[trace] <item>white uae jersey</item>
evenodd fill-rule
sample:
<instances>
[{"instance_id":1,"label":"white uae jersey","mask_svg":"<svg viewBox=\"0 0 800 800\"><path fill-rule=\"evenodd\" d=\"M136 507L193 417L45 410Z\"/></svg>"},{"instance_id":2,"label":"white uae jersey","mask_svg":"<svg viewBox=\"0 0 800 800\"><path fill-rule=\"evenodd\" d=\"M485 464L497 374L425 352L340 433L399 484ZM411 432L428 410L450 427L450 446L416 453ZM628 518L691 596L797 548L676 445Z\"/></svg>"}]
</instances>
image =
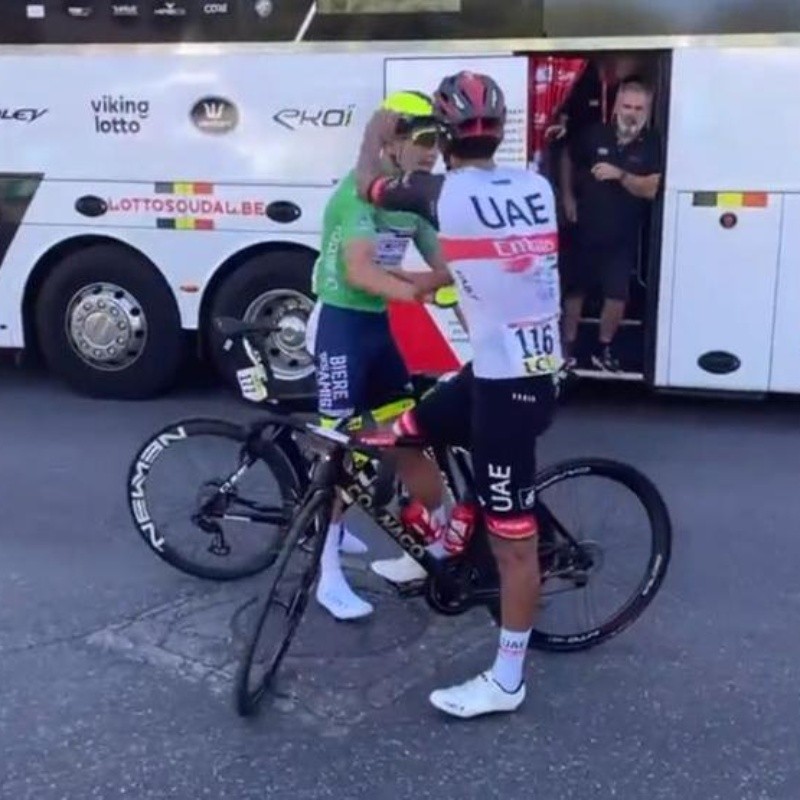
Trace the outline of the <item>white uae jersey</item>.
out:
<instances>
[{"instance_id":1,"label":"white uae jersey","mask_svg":"<svg viewBox=\"0 0 800 800\"><path fill-rule=\"evenodd\" d=\"M459 302L468 325L473 352L473 373L480 378L499 379L552 374L558 370L562 362L559 326L561 304L558 268L558 233L554 195L551 185L542 175L525 170L497 166L490 170L470 166L439 175L417 172L400 177L376 179L369 191L370 201L387 209L412 211L426 218L437 228L443 250L458 288Z\"/></svg>"}]
</instances>

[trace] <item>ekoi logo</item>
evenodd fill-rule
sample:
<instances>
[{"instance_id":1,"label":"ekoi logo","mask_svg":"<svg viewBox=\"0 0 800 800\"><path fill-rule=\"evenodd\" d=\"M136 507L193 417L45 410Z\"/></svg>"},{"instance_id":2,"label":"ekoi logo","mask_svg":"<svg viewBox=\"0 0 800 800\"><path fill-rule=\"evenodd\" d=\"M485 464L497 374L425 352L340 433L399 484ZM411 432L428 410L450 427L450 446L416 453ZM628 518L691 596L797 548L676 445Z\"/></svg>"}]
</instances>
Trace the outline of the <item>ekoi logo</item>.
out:
<instances>
[{"instance_id":1,"label":"ekoi logo","mask_svg":"<svg viewBox=\"0 0 800 800\"><path fill-rule=\"evenodd\" d=\"M217 96L210 96L200 99L191 109L190 116L193 123L202 132L212 134L222 134L233 130L238 123L239 114L235 105L225 98Z\"/></svg>"}]
</instances>

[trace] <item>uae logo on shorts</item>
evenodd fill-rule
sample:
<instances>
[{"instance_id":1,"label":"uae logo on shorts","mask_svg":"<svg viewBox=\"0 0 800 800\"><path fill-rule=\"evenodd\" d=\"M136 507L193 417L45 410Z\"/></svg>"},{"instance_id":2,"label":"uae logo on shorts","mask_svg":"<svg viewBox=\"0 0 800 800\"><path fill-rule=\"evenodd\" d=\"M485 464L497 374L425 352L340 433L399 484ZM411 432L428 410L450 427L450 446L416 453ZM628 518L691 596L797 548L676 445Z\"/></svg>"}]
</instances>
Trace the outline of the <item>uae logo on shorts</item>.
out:
<instances>
[{"instance_id":1,"label":"uae logo on shorts","mask_svg":"<svg viewBox=\"0 0 800 800\"><path fill-rule=\"evenodd\" d=\"M192 121L197 128L205 133L214 134L222 134L233 130L238 123L238 111L235 105L225 98L217 96L211 96L200 99L192 108L190 114Z\"/></svg>"}]
</instances>

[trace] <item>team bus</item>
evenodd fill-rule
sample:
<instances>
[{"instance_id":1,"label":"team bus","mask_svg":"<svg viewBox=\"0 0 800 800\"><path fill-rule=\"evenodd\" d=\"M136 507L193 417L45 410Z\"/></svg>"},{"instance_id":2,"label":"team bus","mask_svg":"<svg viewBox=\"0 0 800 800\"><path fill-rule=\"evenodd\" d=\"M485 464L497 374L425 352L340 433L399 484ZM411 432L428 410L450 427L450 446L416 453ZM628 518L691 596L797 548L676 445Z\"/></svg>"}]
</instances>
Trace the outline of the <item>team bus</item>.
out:
<instances>
[{"instance_id":1,"label":"team bus","mask_svg":"<svg viewBox=\"0 0 800 800\"><path fill-rule=\"evenodd\" d=\"M581 75L606 54L634 54L655 90L653 122L665 141L665 174L642 234L621 336L622 372L579 371L587 378L638 381L659 390L762 394L800 391L800 36L776 19L763 32L741 19L739 32L684 16L697 4L673 2L658 24L623 13L609 0L607 17L575 15L575 1L556 6L530 0L504 4L475 0L394 0L391 14L379 0L97 2L3 3L0 54L0 347L41 355L46 366L81 394L110 398L146 398L171 388L187 354L197 354L229 381L248 363L245 352L226 352L210 331L214 315L274 319L277 329L266 344L278 394L300 398L313 392L313 363L304 346L306 321L313 304L309 278L318 252L323 208L334 187L354 162L364 124L386 93L407 87L430 92L447 72L467 68L490 73L505 89L511 111L500 162L546 170L548 143L542 133L555 123ZM468 340L452 308L442 305L391 307L393 326L412 371L439 374L454 371L471 356ZM596 336L599 303L588 303L580 326L585 342ZM722 0L703 5L728 20ZM409 268L424 268L417 253L410 253Z\"/></svg>"}]
</instances>

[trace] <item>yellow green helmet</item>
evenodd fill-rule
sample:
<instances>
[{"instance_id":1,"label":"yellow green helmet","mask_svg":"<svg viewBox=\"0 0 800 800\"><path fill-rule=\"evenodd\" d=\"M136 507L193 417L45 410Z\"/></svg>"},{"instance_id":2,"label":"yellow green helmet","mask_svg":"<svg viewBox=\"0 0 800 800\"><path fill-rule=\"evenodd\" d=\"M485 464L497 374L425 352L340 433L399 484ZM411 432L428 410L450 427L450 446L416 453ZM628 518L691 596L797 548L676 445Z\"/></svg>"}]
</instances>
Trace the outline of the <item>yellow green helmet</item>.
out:
<instances>
[{"instance_id":1,"label":"yellow green helmet","mask_svg":"<svg viewBox=\"0 0 800 800\"><path fill-rule=\"evenodd\" d=\"M410 90L403 90L388 95L381 104L381 109L387 110L397 113L400 117L397 124L396 134L400 136L409 134L416 129L423 127L435 127L433 104L432 98L421 92Z\"/></svg>"}]
</instances>

